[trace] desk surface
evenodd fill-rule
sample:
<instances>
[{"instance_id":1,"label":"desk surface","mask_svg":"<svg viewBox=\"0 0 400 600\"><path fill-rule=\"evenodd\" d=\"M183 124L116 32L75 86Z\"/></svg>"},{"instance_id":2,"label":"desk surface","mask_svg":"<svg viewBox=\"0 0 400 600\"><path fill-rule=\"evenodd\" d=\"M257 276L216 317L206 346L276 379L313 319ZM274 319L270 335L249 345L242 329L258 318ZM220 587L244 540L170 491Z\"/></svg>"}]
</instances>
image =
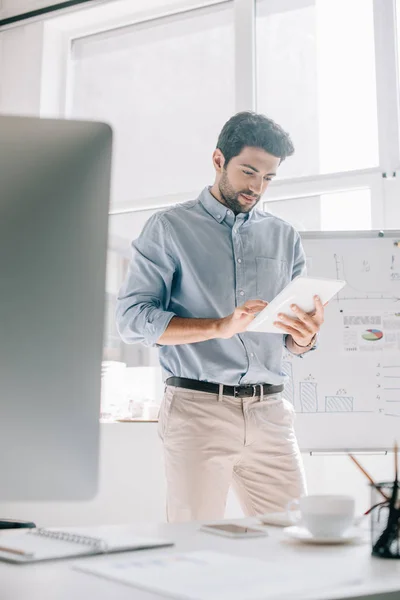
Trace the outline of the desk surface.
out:
<instances>
[{"instance_id":1,"label":"desk surface","mask_svg":"<svg viewBox=\"0 0 400 600\"><path fill-rule=\"evenodd\" d=\"M236 540L213 535L199 531L200 526L197 522L184 524L139 524L125 526L137 535L146 534L170 539L176 542L175 548L164 549L163 552L187 551L209 549L237 555L282 561L286 565L289 575L291 565L303 563L305 572L312 570L315 557L325 555L327 561L334 557L336 565L339 559L347 569L350 563L354 563L354 572L361 575L362 584L322 593L317 597L321 600L367 598L371 600L400 600L400 560L386 560L371 557L369 541L361 545L343 546L314 546L285 541L281 528L267 527L270 536L264 538L240 539ZM14 565L0 562L0 600L86 600L91 597L100 600L160 600L161 596L73 570L70 564L79 562L107 560L108 557L100 556L86 558L47 562L28 565ZM242 519L235 522L250 524L260 524L254 519ZM299 591L301 591L301 581L299 581ZM134 552L136 556L144 553Z\"/></svg>"}]
</instances>

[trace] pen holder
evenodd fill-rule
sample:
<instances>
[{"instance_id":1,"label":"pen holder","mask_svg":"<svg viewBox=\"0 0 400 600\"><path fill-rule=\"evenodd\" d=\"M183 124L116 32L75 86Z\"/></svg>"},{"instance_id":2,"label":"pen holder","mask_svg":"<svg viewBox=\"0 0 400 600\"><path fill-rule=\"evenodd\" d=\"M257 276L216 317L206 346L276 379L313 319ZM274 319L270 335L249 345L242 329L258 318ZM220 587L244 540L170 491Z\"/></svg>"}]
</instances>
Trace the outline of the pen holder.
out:
<instances>
[{"instance_id":1,"label":"pen holder","mask_svg":"<svg viewBox=\"0 0 400 600\"><path fill-rule=\"evenodd\" d=\"M383 558L400 558L400 529L399 525L400 513L400 490L398 484L393 482L382 482L371 487L371 518L371 533L372 555ZM384 494L387 499L382 495Z\"/></svg>"}]
</instances>

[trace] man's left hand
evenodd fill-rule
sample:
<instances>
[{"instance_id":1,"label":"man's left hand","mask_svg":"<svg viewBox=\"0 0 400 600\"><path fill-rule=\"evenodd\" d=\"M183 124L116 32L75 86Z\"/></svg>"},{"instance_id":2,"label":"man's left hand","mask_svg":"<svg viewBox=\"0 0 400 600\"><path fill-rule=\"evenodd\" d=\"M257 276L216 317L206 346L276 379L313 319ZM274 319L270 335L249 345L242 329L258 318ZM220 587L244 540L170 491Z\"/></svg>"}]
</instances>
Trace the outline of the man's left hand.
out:
<instances>
[{"instance_id":1,"label":"man's left hand","mask_svg":"<svg viewBox=\"0 0 400 600\"><path fill-rule=\"evenodd\" d=\"M307 313L301 309L296 305L290 305L297 318L293 318L280 313L278 315L279 320L274 322L274 325L279 328L285 333L290 334L290 335L297 346L307 348L315 336L319 332L324 320L324 306L318 296L315 296L315 309L312 313Z\"/></svg>"}]
</instances>

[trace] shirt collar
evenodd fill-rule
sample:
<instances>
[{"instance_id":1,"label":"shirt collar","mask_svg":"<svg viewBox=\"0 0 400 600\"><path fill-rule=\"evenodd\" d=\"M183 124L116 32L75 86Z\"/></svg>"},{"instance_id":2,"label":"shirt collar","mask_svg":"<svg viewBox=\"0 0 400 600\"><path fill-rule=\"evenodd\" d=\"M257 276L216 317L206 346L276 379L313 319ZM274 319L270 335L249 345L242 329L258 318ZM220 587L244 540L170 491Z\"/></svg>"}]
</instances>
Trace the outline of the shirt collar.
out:
<instances>
[{"instance_id":1,"label":"shirt collar","mask_svg":"<svg viewBox=\"0 0 400 600\"><path fill-rule=\"evenodd\" d=\"M230 209L218 201L210 192L210 188L206 187L200 195L199 199L206 211L220 224L226 218L227 214L232 215L234 222L235 218L231 210ZM240 215L240 220L246 221L251 218L254 208L249 213Z\"/></svg>"}]
</instances>

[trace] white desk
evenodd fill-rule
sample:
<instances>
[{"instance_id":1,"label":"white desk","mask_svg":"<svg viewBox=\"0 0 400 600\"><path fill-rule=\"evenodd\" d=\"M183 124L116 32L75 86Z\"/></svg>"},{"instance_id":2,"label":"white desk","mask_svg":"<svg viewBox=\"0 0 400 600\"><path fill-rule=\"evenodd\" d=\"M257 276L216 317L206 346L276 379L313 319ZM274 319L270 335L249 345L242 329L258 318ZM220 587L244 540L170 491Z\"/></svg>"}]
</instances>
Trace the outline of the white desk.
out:
<instances>
[{"instance_id":1,"label":"white desk","mask_svg":"<svg viewBox=\"0 0 400 600\"><path fill-rule=\"evenodd\" d=\"M362 575L363 584L322 594L317 597L321 600L344 598L367 598L371 600L400 600L400 560L377 559L370 556L370 543L354 546L314 546L284 541L281 528L267 527L270 537L245 540L235 540L200 532L198 523L188 523L175 525L141 525L143 524L126 526L137 534L146 534L170 539L176 542L176 546L169 549L147 551L151 552L169 552L211 549L231 554L282 561L286 565L289 577L291 564L304 564L304 572L312 570L315 557L325 555L328 562L332 556L346 565L354 564L354 570ZM0 600L160 600L161 596L141 591L131 587L72 570L70 564L85 561L100 561L108 559L102 556L88 558L58 561L28 565L13 565L0 562ZM253 519L244 519L236 521L251 524L258 522Z\"/></svg>"}]
</instances>

